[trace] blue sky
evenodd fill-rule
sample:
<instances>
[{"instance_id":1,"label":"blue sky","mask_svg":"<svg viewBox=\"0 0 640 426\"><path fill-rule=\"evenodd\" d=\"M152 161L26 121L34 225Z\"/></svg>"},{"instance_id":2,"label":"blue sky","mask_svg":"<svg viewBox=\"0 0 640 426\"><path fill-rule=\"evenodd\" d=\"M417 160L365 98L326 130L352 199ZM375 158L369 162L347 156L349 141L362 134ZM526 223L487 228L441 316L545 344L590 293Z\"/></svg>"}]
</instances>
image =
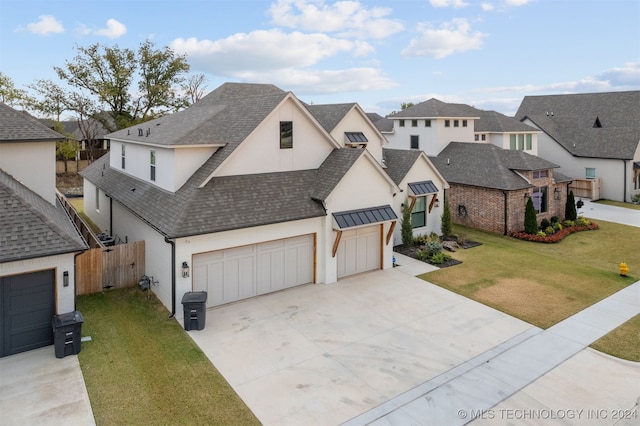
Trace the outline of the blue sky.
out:
<instances>
[{"instance_id":1,"label":"blue sky","mask_svg":"<svg viewBox=\"0 0 640 426\"><path fill-rule=\"evenodd\" d=\"M640 2L636 0L370 0L348 1L322 0L130 0L126 1L74 0L0 0L0 71L11 78L19 89L41 78L58 81L53 69L76 57L75 47L97 43L135 49L146 39L151 39L157 47L170 46L179 54L186 54L192 73L205 73L210 91L227 81L275 84L282 89L293 91L301 100L315 104L357 102L367 111L384 115L399 109L401 102L420 102L433 97L446 102L457 102L513 115L525 95L640 90Z\"/></svg>"}]
</instances>

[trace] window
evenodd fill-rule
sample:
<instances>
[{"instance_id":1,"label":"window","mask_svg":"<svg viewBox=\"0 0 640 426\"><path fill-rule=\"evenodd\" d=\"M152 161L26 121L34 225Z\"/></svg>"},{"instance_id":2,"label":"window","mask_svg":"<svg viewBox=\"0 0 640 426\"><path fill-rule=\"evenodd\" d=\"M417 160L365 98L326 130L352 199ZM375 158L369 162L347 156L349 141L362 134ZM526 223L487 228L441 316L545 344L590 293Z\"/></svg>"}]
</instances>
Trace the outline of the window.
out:
<instances>
[{"instance_id":1,"label":"window","mask_svg":"<svg viewBox=\"0 0 640 426\"><path fill-rule=\"evenodd\" d=\"M462 120L462 127L467 127L468 125L468 121L466 120Z\"/></svg>"},{"instance_id":2,"label":"window","mask_svg":"<svg viewBox=\"0 0 640 426\"><path fill-rule=\"evenodd\" d=\"M548 199L547 195L548 191L548 187L538 187L533 189L532 200L537 213L543 213L548 211Z\"/></svg>"},{"instance_id":3,"label":"window","mask_svg":"<svg viewBox=\"0 0 640 426\"><path fill-rule=\"evenodd\" d=\"M482 134L481 136L481 140L484 141L486 141L486 134Z\"/></svg>"},{"instance_id":4,"label":"window","mask_svg":"<svg viewBox=\"0 0 640 426\"><path fill-rule=\"evenodd\" d=\"M399 120L399 127L404 127L405 125L405 124L404 120Z\"/></svg>"},{"instance_id":5,"label":"window","mask_svg":"<svg viewBox=\"0 0 640 426\"><path fill-rule=\"evenodd\" d=\"M290 149L293 147L292 132L292 121L281 121L280 124L280 149Z\"/></svg>"},{"instance_id":6,"label":"window","mask_svg":"<svg viewBox=\"0 0 640 426\"><path fill-rule=\"evenodd\" d=\"M95 190L95 210L99 212L100 208L100 191L98 187L96 187Z\"/></svg>"},{"instance_id":7,"label":"window","mask_svg":"<svg viewBox=\"0 0 640 426\"><path fill-rule=\"evenodd\" d=\"M549 174L548 175L548 170L542 170L538 171L534 171L533 173L533 177L534 179L543 178L547 178Z\"/></svg>"},{"instance_id":8,"label":"window","mask_svg":"<svg viewBox=\"0 0 640 426\"><path fill-rule=\"evenodd\" d=\"M413 149L419 149L419 135L411 135L410 138L410 148Z\"/></svg>"},{"instance_id":9,"label":"window","mask_svg":"<svg viewBox=\"0 0 640 426\"><path fill-rule=\"evenodd\" d=\"M516 135L514 134L510 134L510 150L516 150L517 146L516 145Z\"/></svg>"},{"instance_id":10,"label":"window","mask_svg":"<svg viewBox=\"0 0 640 426\"><path fill-rule=\"evenodd\" d=\"M431 120L427 119L426 121L425 119L425 127L431 127Z\"/></svg>"},{"instance_id":11,"label":"window","mask_svg":"<svg viewBox=\"0 0 640 426\"><path fill-rule=\"evenodd\" d=\"M125 167L125 146L123 143L121 146L121 167L124 171Z\"/></svg>"},{"instance_id":12,"label":"window","mask_svg":"<svg viewBox=\"0 0 640 426\"><path fill-rule=\"evenodd\" d=\"M595 179L596 177L596 169L594 168L586 168L585 171L585 175L587 179Z\"/></svg>"},{"instance_id":13,"label":"window","mask_svg":"<svg viewBox=\"0 0 640 426\"><path fill-rule=\"evenodd\" d=\"M150 152L150 180L155 182L156 178L156 151L152 149Z\"/></svg>"},{"instance_id":14,"label":"window","mask_svg":"<svg viewBox=\"0 0 640 426\"><path fill-rule=\"evenodd\" d=\"M450 127L450 120L445 120L445 127Z\"/></svg>"},{"instance_id":15,"label":"window","mask_svg":"<svg viewBox=\"0 0 640 426\"><path fill-rule=\"evenodd\" d=\"M417 197L412 210L411 217L411 223L413 228L418 228L426 226L426 197L422 196L423 197Z\"/></svg>"},{"instance_id":16,"label":"window","mask_svg":"<svg viewBox=\"0 0 640 426\"><path fill-rule=\"evenodd\" d=\"M477 141L479 140L479 135L477 134L474 135L474 140Z\"/></svg>"},{"instance_id":17,"label":"window","mask_svg":"<svg viewBox=\"0 0 640 426\"><path fill-rule=\"evenodd\" d=\"M518 134L518 149L520 150L524 150L524 134Z\"/></svg>"},{"instance_id":18,"label":"window","mask_svg":"<svg viewBox=\"0 0 640 426\"><path fill-rule=\"evenodd\" d=\"M454 120L454 127L459 127L459 120Z\"/></svg>"},{"instance_id":19,"label":"window","mask_svg":"<svg viewBox=\"0 0 640 426\"><path fill-rule=\"evenodd\" d=\"M526 134L526 150L532 150L532 135L530 134Z\"/></svg>"},{"instance_id":20,"label":"window","mask_svg":"<svg viewBox=\"0 0 640 426\"><path fill-rule=\"evenodd\" d=\"M418 125L418 120L411 120L411 126L413 127L417 127Z\"/></svg>"}]
</instances>

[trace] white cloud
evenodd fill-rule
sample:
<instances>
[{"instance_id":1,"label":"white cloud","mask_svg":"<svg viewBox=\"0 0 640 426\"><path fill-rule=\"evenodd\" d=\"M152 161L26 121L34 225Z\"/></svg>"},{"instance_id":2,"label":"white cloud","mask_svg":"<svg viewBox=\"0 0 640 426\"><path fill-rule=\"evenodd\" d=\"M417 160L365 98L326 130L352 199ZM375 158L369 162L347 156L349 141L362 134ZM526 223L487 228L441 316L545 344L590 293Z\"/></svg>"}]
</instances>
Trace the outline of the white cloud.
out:
<instances>
[{"instance_id":1,"label":"white cloud","mask_svg":"<svg viewBox=\"0 0 640 426\"><path fill-rule=\"evenodd\" d=\"M362 38L369 38L380 39L403 30L403 26L399 21L386 18L391 12L390 8L379 7L367 8L358 1L338 1L332 4L326 4L324 0L279 0L271 5L268 12L274 24L284 27L298 29L303 31L335 33L341 36L356 36Z\"/></svg>"},{"instance_id":2,"label":"white cloud","mask_svg":"<svg viewBox=\"0 0 640 426\"><path fill-rule=\"evenodd\" d=\"M94 31L94 34L107 37L108 38L114 39L126 34L127 30L126 26L118 21L114 19L107 19L107 26L105 29L101 29Z\"/></svg>"},{"instance_id":3,"label":"white cloud","mask_svg":"<svg viewBox=\"0 0 640 426\"><path fill-rule=\"evenodd\" d=\"M447 8L445 7L461 8L469 6L469 3L467 3L462 0L430 0L430 3L433 7L438 8Z\"/></svg>"},{"instance_id":4,"label":"white cloud","mask_svg":"<svg viewBox=\"0 0 640 426\"><path fill-rule=\"evenodd\" d=\"M485 2L481 3L481 7L483 11L491 11L495 9L495 7L493 4L489 3L483 3Z\"/></svg>"},{"instance_id":5,"label":"white cloud","mask_svg":"<svg viewBox=\"0 0 640 426\"><path fill-rule=\"evenodd\" d=\"M29 23L26 28L31 32L35 34L43 35L47 35L53 33L60 33L64 32L64 28L61 22L57 20L54 16L50 15L39 15L39 21L34 23Z\"/></svg>"},{"instance_id":6,"label":"white cloud","mask_svg":"<svg viewBox=\"0 0 640 426\"><path fill-rule=\"evenodd\" d=\"M445 23L438 29L434 29L428 26L422 24L420 28L421 36L412 40L409 45L402 52L402 56L431 56L440 59L453 54L481 48L483 43L482 39L488 35L477 31L472 33L469 21L460 17L449 22Z\"/></svg>"},{"instance_id":7,"label":"white cloud","mask_svg":"<svg viewBox=\"0 0 640 426\"><path fill-rule=\"evenodd\" d=\"M533 1L534 0L505 0L505 4L508 6L512 6L517 7L525 5Z\"/></svg>"},{"instance_id":8,"label":"white cloud","mask_svg":"<svg viewBox=\"0 0 640 426\"><path fill-rule=\"evenodd\" d=\"M225 76L237 76L243 73L256 71L267 72L298 67L307 67L313 65L322 60L340 53L350 53L356 56L362 56L372 52L371 46L366 43L333 38L323 34L304 34L299 32L287 33L274 29L274 30L235 34L224 39L214 41L192 38L186 39L178 38L171 43L171 48L178 53L187 54L191 64L212 73Z\"/></svg>"}]
</instances>

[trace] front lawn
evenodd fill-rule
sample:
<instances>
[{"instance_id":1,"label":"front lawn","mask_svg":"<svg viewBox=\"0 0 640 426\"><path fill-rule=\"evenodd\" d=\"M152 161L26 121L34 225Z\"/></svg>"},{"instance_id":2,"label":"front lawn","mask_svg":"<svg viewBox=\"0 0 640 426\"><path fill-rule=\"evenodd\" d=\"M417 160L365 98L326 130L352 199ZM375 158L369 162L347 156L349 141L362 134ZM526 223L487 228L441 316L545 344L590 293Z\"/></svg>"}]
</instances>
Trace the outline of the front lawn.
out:
<instances>
[{"instance_id":1,"label":"front lawn","mask_svg":"<svg viewBox=\"0 0 640 426\"><path fill-rule=\"evenodd\" d=\"M608 200L598 200L593 202L597 203L614 206L626 208L631 209L640 210L640 204L626 203L616 201Z\"/></svg>"},{"instance_id":2,"label":"front lawn","mask_svg":"<svg viewBox=\"0 0 640 426\"><path fill-rule=\"evenodd\" d=\"M256 425L260 423L208 359L178 323L168 317L168 312L155 296L149 297L136 287L77 297L77 304L84 317L82 336L91 336L91 341L82 343L79 359L97 425L114 424L187 424Z\"/></svg>"},{"instance_id":3,"label":"front lawn","mask_svg":"<svg viewBox=\"0 0 640 426\"><path fill-rule=\"evenodd\" d=\"M637 315L623 324L591 345L591 347L602 352L621 358L633 361L640 362L640 315Z\"/></svg>"},{"instance_id":4,"label":"front lawn","mask_svg":"<svg viewBox=\"0 0 640 426\"><path fill-rule=\"evenodd\" d=\"M501 235L458 226L454 226L454 234L465 234L469 239L481 242L481 246L452 253L453 258L463 261L460 265L435 271L421 276L423 279L475 300L540 327L547 328L638 280L640 276L640 259L637 255L640 228L625 226L598 220L599 230L572 234L556 244L544 244L519 240ZM620 277L618 265L622 262L626 262L630 270L628 277Z\"/></svg>"}]
</instances>

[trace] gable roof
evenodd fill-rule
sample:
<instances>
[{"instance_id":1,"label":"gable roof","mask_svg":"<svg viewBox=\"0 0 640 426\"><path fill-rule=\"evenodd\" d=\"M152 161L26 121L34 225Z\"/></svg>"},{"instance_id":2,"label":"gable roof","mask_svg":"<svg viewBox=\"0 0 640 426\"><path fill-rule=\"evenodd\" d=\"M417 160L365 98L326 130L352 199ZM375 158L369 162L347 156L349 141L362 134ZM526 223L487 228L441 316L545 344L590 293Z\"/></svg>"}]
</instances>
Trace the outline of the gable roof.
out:
<instances>
[{"instance_id":1,"label":"gable roof","mask_svg":"<svg viewBox=\"0 0 640 426\"><path fill-rule=\"evenodd\" d=\"M365 149L359 149L345 148L343 149L334 149L320 166L317 172L317 181L313 188L312 197L317 200L322 201L326 200L330 194L359 158L367 152Z\"/></svg>"},{"instance_id":2,"label":"gable roof","mask_svg":"<svg viewBox=\"0 0 640 426\"><path fill-rule=\"evenodd\" d=\"M522 121L528 119L574 156L581 157L620 159L632 159L640 141L640 91L628 91L624 92L613 92L561 95L533 96L525 96L516 114L516 118Z\"/></svg>"},{"instance_id":3,"label":"gable roof","mask_svg":"<svg viewBox=\"0 0 640 426\"><path fill-rule=\"evenodd\" d=\"M22 141L26 142L43 141L60 141L66 139L63 135L50 129L25 112L15 110L3 103L0 103L0 142L18 142Z\"/></svg>"},{"instance_id":4,"label":"gable roof","mask_svg":"<svg viewBox=\"0 0 640 426\"><path fill-rule=\"evenodd\" d=\"M469 143L461 142L452 142L436 157L429 157L433 163L449 183L455 183L488 188L506 190L514 190L528 188L533 186L528 182L515 171L531 171L551 169L559 166L546 160L518 150L504 150L492 144Z\"/></svg>"},{"instance_id":5,"label":"gable roof","mask_svg":"<svg viewBox=\"0 0 640 426\"><path fill-rule=\"evenodd\" d=\"M383 148L383 154L384 162L386 166L385 170L394 182L398 185L404 180L406 176L417 161L421 158L431 167L433 171L444 183L444 189L448 189L449 186L445 178L423 151L419 150L393 149Z\"/></svg>"},{"instance_id":6,"label":"gable roof","mask_svg":"<svg viewBox=\"0 0 640 426\"><path fill-rule=\"evenodd\" d=\"M354 103L347 103L343 104L310 105L305 103L305 105L309 111L323 127L323 128L329 132L333 131L338 124L345 116L348 112L357 105Z\"/></svg>"},{"instance_id":7,"label":"gable roof","mask_svg":"<svg viewBox=\"0 0 640 426\"><path fill-rule=\"evenodd\" d=\"M78 120L68 120L59 122L62 126L65 133L70 135L74 138L79 141L85 140L85 136L80 127ZM89 118L85 123L85 128L90 129L90 132L94 134L94 139L105 139L105 134L110 133L101 122L93 118ZM37 120L52 130L57 123L55 120L47 119L39 119ZM105 112L102 116L109 116Z\"/></svg>"},{"instance_id":8,"label":"gable roof","mask_svg":"<svg viewBox=\"0 0 640 426\"><path fill-rule=\"evenodd\" d=\"M7 262L81 251L88 249L86 244L72 224L65 210L57 199L55 206L48 202L6 173L0 169L0 262Z\"/></svg>"},{"instance_id":9,"label":"gable roof","mask_svg":"<svg viewBox=\"0 0 640 426\"><path fill-rule=\"evenodd\" d=\"M452 103L446 103L434 98L433 98L390 115L387 117L392 119L401 118L452 118L456 117L463 118L478 118L478 110L468 105Z\"/></svg>"}]
</instances>

